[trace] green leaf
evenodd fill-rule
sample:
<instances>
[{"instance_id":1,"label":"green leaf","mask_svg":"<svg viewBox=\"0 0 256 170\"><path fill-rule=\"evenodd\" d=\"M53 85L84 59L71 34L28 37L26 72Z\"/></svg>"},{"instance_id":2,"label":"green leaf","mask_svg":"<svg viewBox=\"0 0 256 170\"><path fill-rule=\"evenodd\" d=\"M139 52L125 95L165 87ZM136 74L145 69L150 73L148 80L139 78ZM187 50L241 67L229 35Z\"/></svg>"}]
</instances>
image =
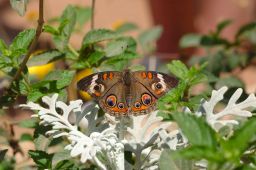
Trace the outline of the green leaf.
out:
<instances>
[{"instance_id":1,"label":"green leaf","mask_svg":"<svg viewBox=\"0 0 256 170\"><path fill-rule=\"evenodd\" d=\"M68 160L62 160L64 161L60 161L54 168L54 170L77 170L77 168L74 168L74 163L72 161Z\"/></svg>"},{"instance_id":2,"label":"green leaf","mask_svg":"<svg viewBox=\"0 0 256 170\"><path fill-rule=\"evenodd\" d=\"M213 162L220 162L220 163L225 161L225 160L222 154L220 153L215 149L203 146L189 146L189 147L182 149L181 150L177 152L177 157L180 156L186 159L190 159L199 160L205 159L210 161Z\"/></svg>"},{"instance_id":3,"label":"green leaf","mask_svg":"<svg viewBox=\"0 0 256 170\"><path fill-rule=\"evenodd\" d=\"M43 27L43 31L49 33L51 33L53 35L58 35L59 33L58 29L57 29L50 25L44 25Z\"/></svg>"},{"instance_id":4,"label":"green leaf","mask_svg":"<svg viewBox=\"0 0 256 170\"><path fill-rule=\"evenodd\" d=\"M35 128L37 126L38 122L38 120L36 119L31 119L33 118L29 119L23 120L18 123L18 126L25 128Z\"/></svg>"},{"instance_id":5,"label":"green leaf","mask_svg":"<svg viewBox=\"0 0 256 170\"><path fill-rule=\"evenodd\" d=\"M222 31L222 30L232 23L232 20L225 20L223 21L219 23L218 22L216 33L218 36Z\"/></svg>"},{"instance_id":6,"label":"green leaf","mask_svg":"<svg viewBox=\"0 0 256 170\"><path fill-rule=\"evenodd\" d=\"M11 5L13 9L17 12L19 12L17 13L21 16L25 16L24 15L26 11L26 8L29 1L27 0L10 0Z\"/></svg>"},{"instance_id":7,"label":"green leaf","mask_svg":"<svg viewBox=\"0 0 256 170\"><path fill-rule=\"evenodd\" d=\"M176 121L181 129L183 133L188 139L191 144L197 146L202 146L214 149L216 149L217 145L216 136L215 138L215 133L212 128L208 125L202 117L197 117L190 114L181 112L182 113L177 113L173 114L173 116Z\"/></svg>"},{"instance_id":8,"label":"green leaf","mask_svg":"<svg viewBox=\"0 0 256 170\"><path fill-rule=\"evenodd\" d=\"M51 142L51 138L49 136L45 136L46 132L52 129L52 127L50 126L38 125L35 129L33 137L34 139L35 149L37 150L41 150L46 151L48 148Z\"/></svg>"},{"instance_id":9,"label":"green leaf","mask_svg":"<svg viewBox=\"0 0 256 170\"><path fill-rule=\"evenodd\" d=\"M4 150L0 150L0 162L3 161L6 154L8 150L9 149L2 149Z\"/></svg>"},{"instance_id":10,"label":"green leaf","mask_svg":"<svg viewBox=\"0 0 256 170\"><path fill-rule=\"evenodd\" d=\"M202 37L200 43L202 46L206 46L209 47L214 46L223 45L227 46L230 45L229 41L225 39L218 37L217 37L210 35L205 35L203 36Z\"/></svg>"},{"instance_id":11,"label":"green leaf","mask_svg":"<svg viewBox=\"0 0 256 170\"><path fill-rule=\"evenodd\" d=\"M96 51L94 52L93 53L89 55L87 62L91 64L89 65L98 65L100 60L105 56L105 53L104 52Z\"/></svg>"},{"instance_id":12,"label":"green leaf","mask_svg":"<svg viewBox=\"0 0 256 170\"><path fill-rule=\"evenodd\" d=\"M91 7L84 7L76 6L75 9L76 13L76 17L77 23L79 26L80 27L81 27L87 22L90 20L92 11Z\"/></svg>"},{"instance_id":13,"label":"green leaf","mask_svg":"<svg viewBox=\"0 0 256 170\"><path fill-rule=\"evenodd\" d=\"M45 80L56 80L57 84L56 82L56 87L57 89L61 89L69 85L71 82L74 76L75 72L76 71L60 70L55 70L51 72L45 77Z\"/></svg>"},{"instance_id":14,"label":"green leaf","mask_svg":"<svg viewBox=\"0 0 256 170\"><path fill-rule=\"evenodd\" d=\"M163 28L160 26L156 26L152 28L143 32L139 35L138 40L140 43L144 51L148 52L152 52L150 51L154 50L156 41L159 39L163 31Z\"/></svg>"},{"instance_id":15,"label":"green leaf","mask_svg":"<svg viewBox=\"0 0 256 170\"><path fill-rule=\"evenodd\" d=\"M236 36L236 39L240 38L240 36L241 36L247 32L248 32L256 28L256 22L252 22L252 23L247 24L241 27L236 34L235 38Z\"/></svg>"},{"instance_id":16,"label":"green leaf","mask_svg":"<svg viewBox=\"0 0 256 170\"><path fill-rule=\"evenodd\" d=\"M228 76L230 77L222 78L221 78L216 82L215 87L217 89L222 88L220 87L226 86L230 88L233 87L242 87L243 89L244 85L244 84L241 80L234 76Z\"/></svg>"},{"instance_id":17,"label":"green leaf","mask_svg":"<svg viewBox=\"0 0 256 170\"><path fill-rule=\"evenodd\" d=\"M105 53L107 57L109 57L116 56L121 54L125 51L128 46L128 45L127 41L123 40L115 40L117 41L113 41L109 42L104 50Z\"/></svg>"},{"instance_id":18,"label":"green leaf","mask_svg":"<svg viewBox=\"0 0 256 170\"><path fill-rule=\"evenodd\" d=\"M202 37L202 35L196 34L187 34L183 36L182 37L179 42L179 46L182 48L196 47L200 46Z\"/></svg>"},{"instance_id":19,"label":"green leaf","mask_svg":"<svg viewBox=\"0 0 256 170\"><path fill-rule=\"evenodd\" d=\"M164 170L190 170L195 168L194 166L194 162L189 160L187 160L180 158L176 159L172 156L174 152L175 151L169 150L163 150L160 157L159 164L159 169Z\"/></svg>"},{"instance_id":20,"label":"green leaf","mask_svg":"<svg viewBox=\"0 0 256 170\"><path fill-rule=\"evenodd\" d=\"M73 7L69 5L69 6L66 7L60 18L60 24L58 28L59 35L54 36L53 39L57 48L60 50L64 50L66 48L70 38L71 34L73 31L75 26L76 20L76 13L74 7Z\"/></svg>"},{"instance_id":21,"label":"green leaf","mask_svg":"<svg viewBox=\"0 0 256 170\"><path fill-rule=\"evenodd\" d=\"M36 164L39 169L43 168L44 169L51 169L51 165L53 154L49 154L43 151L36 150L36 151L31 150L30 149L28 153L33 160Z\"/></svg>"},{"instance_id":22,"label":"green leaf","mask_svg":"<svg viewBox=\"0 0 256 170\"><path fill-rule=\"evenodd\" d=\"M256 126L256 118L252 118L246 122L240 129L236 130L234 134L229 140L225 141L224 140L221 146L222 146L225 152L225 154L224 156L228 159L238 160L240 157L246 150L250 145L250 142L254 141L252 140L253 138L255 142Z\"/></svg>"},{"instance_id":23,"label":"green leaf","mask_svg":"<svg viewBox=\"0 0 256 170\"><path fill-rule=\"evenodd\" d=\"M10 46L10 50L14 51L28 49L29 46L34 38L36 33L35 29L29 29L25 30L19 33L15 38Z\"/></svg>"},{"instance_id":24,"label":"green leaf","mask_svg":"<svg viewBox=\"0 0 256 170\"><path fill-rule=\"evenodd\" d=\"M128 23L125 23L116 28L115 31L119 33L123 33L131 31L138 29L138 26L136 24L127 22Z\"/></svg>"},{"instance_id":25,"label":"green leaf","mask_svg":"<svg viewBox=\"0 0 256 170\"><path fill-rule=\"evenodd\" d=\"M41 91L40 89L36 88L32 88L28 94L27 99L28 97L28 101L35 102L37 101L42 97L48 94L46 93Z\"/></svg>"},{"instance_id":26,"label":"green leaf","mask_svg":"<svg viewBox=\"0 0 256 170\"><path fill-rule=\"evenodd\" d=\"M58 50L54 49L52 50L44 51L36 54L30 59L29 60L27 64L27 66L35 66L47 64L54 61L64 57L66 55Z\"/></svg>"},{"instance_id":27,"label":"green leaf","mask_svg":"<svg viewBox=\"0 0 256 170\"><path fill-rule=\"evenodd\" d=\"M82 42L84 48L88 46L89 45L99 42L107 40L120 38L122 35L118 33L111 30L105 29L96 29L89 31L85 36L83 40L83 44Z\"/></svg>"},{"instance_id":28,"label":"green leaf","mask_svg":"<svg viewBox=\"0 0 256 170\"><path fill-rule=\"evenodd\" d=\"M22 134L19 141L33 141L33 138L31 134L25 133L23 134Z\"/></svg>"},{"instance_id":29,"label":"green leaf","mask_svg":"<svg viewBox=\"0 0 256 170\"><path fill-rule=\"evenodd\" d=\"M52 162L52 166L55 167L56 170L56 167L60 167L66 165L59 162L66 160L69 160L71 156L70 155L70 151L66 150L64 150L62 151L56 152L53 157Z\"/></svg>"},{"instance_id":30,"label":"green leaf","mask_svg":"<svg viewBox=\"0 0 256 170\"><path fill-rule=\"evenodd\" d=\"M6 49L7 51L7 47L5 43L1 38L0 41L0 55L2 53L3 54Z\"/></svg>"},{"instance_id":31,"label":"green leaf","mask_svg":"<svg viewBox=\"0 0 256 170\"><path fill-rule=\"evenodd\" d=\"M188 73L189 70L188 69L186 65L180 61L178 60L174 60L169 64L167 66L169 71L175 75L177 77L181 79L184 79Z\"/></svg>"}]
</instances>

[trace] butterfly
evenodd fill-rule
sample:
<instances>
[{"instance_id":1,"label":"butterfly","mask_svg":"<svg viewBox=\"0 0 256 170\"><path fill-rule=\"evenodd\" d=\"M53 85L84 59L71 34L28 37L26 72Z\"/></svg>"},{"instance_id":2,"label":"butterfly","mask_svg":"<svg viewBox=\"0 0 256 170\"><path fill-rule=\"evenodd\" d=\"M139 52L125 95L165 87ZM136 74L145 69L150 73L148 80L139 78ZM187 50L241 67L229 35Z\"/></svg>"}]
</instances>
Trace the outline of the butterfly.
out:
<instances>
[{"instance_id":1,"label":"butterfly","mask_svg":"<svg viewBox=\"0 0 256 170\"><path fill-rule=\"evenodd\" d=\"M113 71L99 72L88 76L80 80L77 84L78 89L82 90L87 92L98 101L100 107L107 113L114 116L122 116L133 115L135 116L143 114L148 114L156 109L156 102L159 98L165 94L171 89L177 86L178 82L178 79L172 76L163 73L152 71L137 71L133 72L129 70L125 70L121 72Z\"/></svg>"}]
</instances>

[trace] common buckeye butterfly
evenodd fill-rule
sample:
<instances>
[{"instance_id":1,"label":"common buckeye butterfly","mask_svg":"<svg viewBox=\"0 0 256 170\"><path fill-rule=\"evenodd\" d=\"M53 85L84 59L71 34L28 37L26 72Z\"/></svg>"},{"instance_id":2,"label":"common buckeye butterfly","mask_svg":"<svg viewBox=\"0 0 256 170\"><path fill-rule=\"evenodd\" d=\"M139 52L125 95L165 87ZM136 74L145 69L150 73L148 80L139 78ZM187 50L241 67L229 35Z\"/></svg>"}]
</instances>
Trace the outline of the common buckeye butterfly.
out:
<instances>
[{"instance_id":1,"label":"common buckeye butterfly","mask_svg":"<svg viewBox=\"0 0 256 170\"><path fill-rule=\"evenodd\" d=\"M78 89L88 92L92 96L98 101L100 106L103 110L111 115L115 116L130 115L136 115L147 114L156 109L156 103L157 99L167 93L171 89L178 85L178 80L174 77L166 74L152 71L138 71L132 72L129 70L124 70L123 72L111 71L101 72L90 75L82 79L77 83Z\"/></svg>"}]
</instances>

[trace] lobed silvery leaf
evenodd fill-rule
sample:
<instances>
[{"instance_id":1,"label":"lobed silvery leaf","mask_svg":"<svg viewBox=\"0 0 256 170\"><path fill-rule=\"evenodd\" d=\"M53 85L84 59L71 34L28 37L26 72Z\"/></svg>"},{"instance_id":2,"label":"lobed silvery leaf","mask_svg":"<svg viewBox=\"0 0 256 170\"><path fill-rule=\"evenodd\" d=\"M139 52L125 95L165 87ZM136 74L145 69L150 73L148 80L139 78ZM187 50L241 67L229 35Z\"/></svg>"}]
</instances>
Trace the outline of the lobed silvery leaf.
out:
<instances>
[{"instance_id":1,"label":"lobed silvery leaf","mask_svg":"<svg viewBox=\"0 0 256 170\"><path fill-rule=\"evenodd\" d=\"M240 117L247 118L252 116L252 113L247 109L252 108L256 108L256 98L254 94L250 94L247 99L239 103L237 102L241 95L243 90L239 87L230 98L228 103L224 109L218 112L215 112L214 109L219 102L224 99L224 95L228 89L228 88L224 86L218 90L213 90L212 93L211 97L209 101L205 101L203 100L200 107L198 112L195 114L200 116L205 114L206 118L206 121L217 131L222 127L228 125L234 125L239 123L235 118L236 116ZM227 119L227 116L231 116L229 117Z\"/></svg>"},{"instance_id":2,"label":"lobed silvery leaf","mask_svg":"<svg viewBox=\"0 0 256 170\"><path fill-rule=\"evenodd\" d=\"M84 107L83 112L81 108L82 106L82 100L71 101L69 105L68 105L61 101L57 101L58 96L59 95L55 94L51 97L45 96L41 100L48 106L47 108L43 107L38 104L31 102L19 106L33 110L38 111L38 113L33 115L33 117L38 117L40 120L40 124L47 125L51 125L52 129L46 132L46 134L51 135L55 138L60 137L66 137L71 143L64 148L69 150L72 157L80 157L80 161L83 163L89 161L95 164L101 169L124 169L124 146L118 139L112 128L107 127L101 128L100 132L93 131L96 127L96 123L98 120L95 113L98 109L95 104L91 104ZM78 125L82 122L86 129L90 129L87 134L87 135L78 130ZM71 123L70 117L74 116L75 114L75 119L74 123ZM106 160L101 160L99 157L101 156L108 159Z\"/></svg>"}]
</instances>

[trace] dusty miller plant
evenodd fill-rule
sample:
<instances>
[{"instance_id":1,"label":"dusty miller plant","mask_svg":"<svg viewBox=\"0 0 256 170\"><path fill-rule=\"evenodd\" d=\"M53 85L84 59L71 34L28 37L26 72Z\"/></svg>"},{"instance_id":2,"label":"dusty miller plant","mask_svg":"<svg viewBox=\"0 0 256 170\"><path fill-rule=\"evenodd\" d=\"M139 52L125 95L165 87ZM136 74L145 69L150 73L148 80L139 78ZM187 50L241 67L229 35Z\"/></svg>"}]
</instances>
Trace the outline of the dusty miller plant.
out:
<instances>
[{"instance_id":1,"label":"dusty miller plant","mask_svg":"<svg viewBox=\"0 0 256 170\"><path fill-rule=\"evenodd\" d=\"M161 152L165 149L177 150L179 148L185 148L189 143L186 137L182 134L180 129L172 125L176 123L170 121L166 122L162 121L162 117L157 116L157 111L152 112L151 114L134 117L135 116L116 118L106 114L102 117L98 117L99 107L94 103L85 103L82 108L82 100L71 101L68 105L61 101L57 100L59 94L55 94L51 97L45 96L41 100L49 107L44 107L33 102L20 106L39 112L32 117L39 117L41 125L51 125L52 129L46 132L47 136L52 134L53 138L64 137L68 139L69 143L65 149L70 151L70 157L79 157L82 163L90 162L101 169L158 169ZM252 113L246 110L250 107L256 108L256 99L254 95L250 95L247 99L241 102L237 102L242 90L238 89L231 97L226 107L222 111L214 112L213 109L217 103L223 99L224 94L227 90L227 86L218 90L214 90L209 101L203 100L196 115L200 117L205 117L206 122L217 132L222 128L226 126L232 126L238 124L237 118L247 118L252 116ZM134 165L129 162L125 159L125 152L131 152L135 158ZM197 163L203 167L207 167L207 162ZM233 115L227 119L222 119L228 115Z\"/></svg>"}]
</instances>

